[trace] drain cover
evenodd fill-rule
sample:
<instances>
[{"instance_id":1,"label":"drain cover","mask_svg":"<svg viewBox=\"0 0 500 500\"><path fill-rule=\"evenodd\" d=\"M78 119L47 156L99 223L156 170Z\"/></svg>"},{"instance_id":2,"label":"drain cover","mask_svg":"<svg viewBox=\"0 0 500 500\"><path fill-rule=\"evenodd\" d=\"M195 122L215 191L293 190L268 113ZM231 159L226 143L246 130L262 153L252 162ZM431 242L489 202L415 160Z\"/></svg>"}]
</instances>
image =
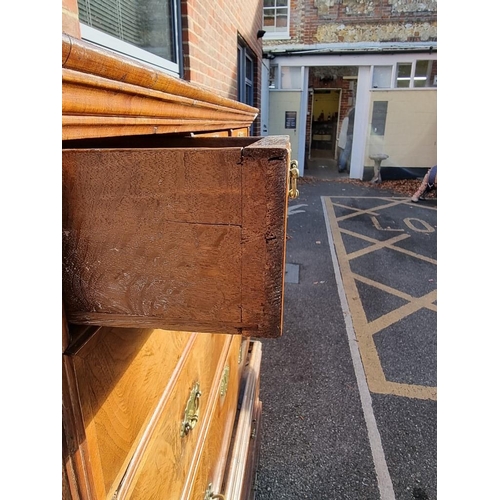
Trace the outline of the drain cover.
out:
<instances>
[{"instance_id":1,"label":"drain cover","mask_svg":"<svg viewBox=\"0 0 500 500\"><path fill-rule=\"evenodd\" d=\"M295 264L288 264L288 262L285 266L285 282L288 283L299 283L299 265Z\"/></svg>"}]
</instances>

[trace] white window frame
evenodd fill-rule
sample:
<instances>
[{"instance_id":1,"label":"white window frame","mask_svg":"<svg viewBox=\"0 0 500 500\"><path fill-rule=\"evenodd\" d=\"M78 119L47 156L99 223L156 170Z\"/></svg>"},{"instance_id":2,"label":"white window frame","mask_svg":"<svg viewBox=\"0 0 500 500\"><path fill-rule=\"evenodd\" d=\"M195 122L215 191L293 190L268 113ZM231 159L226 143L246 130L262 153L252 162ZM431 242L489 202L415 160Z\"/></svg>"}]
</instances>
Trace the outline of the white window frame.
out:
<instances>
[{"instance_id":1,"label":"white window frame","mask_svg":"<svg viewBox=\"0 0 500 500\"><path fill-rule=\"evenodd\" d=\"M81 38L85 40L114 51L133 58L161 68L172 76L180 77L180 64L170 61L106 33L82 23L80 23ZM177 19L179 19L178 12L178 5L176 1L172 1L172 15L175 19L176 28L174 36L175 47L179 61L183 55L179 49L178 32L181 28L178 24Z\"/></svg>"},{"instance_id":2,"label":"white window frame","mask_svg":"<svg viewBox=\"0 0 500 500\"><path fill-rule=\"evenodd\" d=\"M418 87L414 86L416 67L417 62L421 60L428 61L433 61L433 59L420 58L416 60L410 61L400 60L392 64L382 64L372 65L370 77L370 89L373 90L431 90L437 88L437 77L436 80L436 84L430 86ZM375 66L392 66L391 87L373 87L373 75ZM397 87L398 73L398 64L411 64L410 76L406 78L411 82L408 87ZM427 75L427 79L430 76L431 68L429 67Z\"/></svg>"},{"instance_id":3,"label":"white window frame","mask_svg":"<svg viewBox=\"0 0 500 500\"><path fill-rule=\"evenodd\" d=\"M290 11L291 9L290 4L290 0L287 0L287 5L286 9L288 10L287 18L287 22L286 31L275 32L273 31L267 31L264 22L264 10L270 9L271 7L268 8L263 7L262 13L262 17L263 23L262 29L266 31L263 37L263 41L264 40L290 39ZM284 8L286 7L278 7L280 8ZM273 8L279 8L277 7L272 7Z\"/></svg>"}]
</instances>

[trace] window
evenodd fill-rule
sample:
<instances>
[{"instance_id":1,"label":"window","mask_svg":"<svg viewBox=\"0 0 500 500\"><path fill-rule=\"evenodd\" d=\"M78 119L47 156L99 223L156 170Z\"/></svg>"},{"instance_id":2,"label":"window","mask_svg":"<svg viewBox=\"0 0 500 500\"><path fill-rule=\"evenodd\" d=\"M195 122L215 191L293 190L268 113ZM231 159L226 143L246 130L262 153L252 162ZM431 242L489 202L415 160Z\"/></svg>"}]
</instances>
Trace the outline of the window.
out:
<instances>
[{"instance_id":1,"label":"window","mask_svg":"<svg viewBox=\"0 0 500 500\"><path fill-rule=\"evenodd\" d=\"M102 46L161 67L176 75L180 75L180 50L179 31L180 21L179 0L78 0L79 18L81 25L82 38Z\"/></svg>"},{"instance_id":2,"label":"window","mask_svg":"<svg viewBox=\"0 0 500 500\"><path fill-rule=\"evenodd\" d=\"M253 106L254 102L254 77L255 59L250 51L244 45L238 44L238 101L245 103L249 105Z\"/></svg>"},{"instance_id":3,"label":"window","mask_svg":"<svg viewBox=\"0 0 500 500\"><path fill-rule=\"evenodd\" d=\"M238 101L242 102L251 106L254 106L254 94L255 90L254 81L254 72L256 69L256 59L253 53L245 46L243 41L238 41ZM253 135L253 123L250 129L250 135Z\"/></svg>"},{"instance_id":4,"label":"window","mask_svg":"<svg viewBox=\"0 0 500 500\"><path fill-rule=\"evenodd\" d=\"M437 61L433 60L418 60L414 63L398 63L396 73L396 88L412 88L437 87Z\"/></svg>"},{"instance_id":5,"label":"window","mask_svg":"<svg viewBox=\"0 0 500 500\"><path fill-rule=\"evenodd\" d=\"M266 32L264 36L265 39L270 39L289 38L289 0L264 0L263 15L263 28Z\"/></svg>"},{"instance_id":6,"label":"window","mask_svg":"<svg viewBox=\"0 0 500 500\"><path fill-rule=\"evenodd\" d=\"M414 62L397 63L393 66L373 66L372 79L372 88L377 89L404 88L422 88L437 87L437 60L418 60Z\"/></svg>"}]
</instances>

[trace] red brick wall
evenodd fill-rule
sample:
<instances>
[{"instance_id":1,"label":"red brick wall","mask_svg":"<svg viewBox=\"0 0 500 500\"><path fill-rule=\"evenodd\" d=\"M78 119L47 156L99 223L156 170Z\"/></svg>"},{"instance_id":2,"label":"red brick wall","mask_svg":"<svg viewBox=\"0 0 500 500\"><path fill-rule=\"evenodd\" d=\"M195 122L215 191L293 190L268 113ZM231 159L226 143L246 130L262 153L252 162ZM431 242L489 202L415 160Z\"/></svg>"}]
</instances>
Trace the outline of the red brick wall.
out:
<instances>
[{"instance_id":1,"label":"red brick wall","mask_svg":"<svg viewBox=\"0 0 500 500\"><path fill-rule=\"evenodd\" d=\"M78 18L78 11L77 0L62 0L62 32L67 34L76 38L80 38L80 28Z\"/></svg>"},{"instance_id":2,"label":"red brick wall","mask_svg":"<svg viewBox=\"0 0 500 500\"><path fill-rule=\"evenodd\" d=\"M237 99L237 54L238 34L242 37L255 56L258 76L259 75L262 56L262 40L257 38L257 32L262 26L262 0L236 0L232 1L216 0L211 1L186 0L182 2L184 73L186 79L211 89L221 96ZM260 77L255 84L260 91Z\"/></svg>"}]
</instances>

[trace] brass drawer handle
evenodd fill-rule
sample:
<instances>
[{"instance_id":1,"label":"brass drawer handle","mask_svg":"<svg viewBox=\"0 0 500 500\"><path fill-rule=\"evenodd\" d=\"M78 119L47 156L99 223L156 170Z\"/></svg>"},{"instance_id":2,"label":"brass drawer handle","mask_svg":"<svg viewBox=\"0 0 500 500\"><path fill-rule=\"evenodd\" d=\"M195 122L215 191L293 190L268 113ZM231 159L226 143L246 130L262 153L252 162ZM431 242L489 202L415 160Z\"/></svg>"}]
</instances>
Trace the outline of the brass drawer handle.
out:
<instances>
[{"instance_id":1,"label":"brass drawer handle","mask_svg":"<svg viewBox=\"0 0 500 500\"><path fill-rule=\"evenodd\" d=\"M209 483L208 487L205 493L204 500L213 500L217 499L221 500L225 500L225 496L222 494L214 494L212 488L212 483Z\"/></svg>"},{"instance_id":2,"label":"brass drawer handle","mask_svg":"<svg viewBox=\"0 0 500 500\"><path fill-rule=\"evenodd\" d=\"M227 392L229 383L229 378L230 370L229 365L226 365L223 372L221 379L220 386L220 394L221 398L224 397Z\"/></svg>"},{"instance_id":3,"label":"brass drawer handle","mask_svg":"<svg viewBox=\"0 0 500 500\"><path fill-rule=\"evenodd\" d=\"M290 164L290 187L288 195L290 199L296 199L299 195L299 191L297 188L297 180L299 176L298 161L293 159Z\"/></svg>"},{"instance_id":4,"label":"brass drawer handle","mask_svg":"<svg viewBox=\"0 0 500 500\"><path fill-rule=\"evenodd\" d=\"M196 382L193 387L187 402L184 414L184 418L181 425L181 429L180 433L181 437L186 436L196 426L199 416L199 407L201 394L200 387L198 382Z\"/></svg>"}]
</instances>

